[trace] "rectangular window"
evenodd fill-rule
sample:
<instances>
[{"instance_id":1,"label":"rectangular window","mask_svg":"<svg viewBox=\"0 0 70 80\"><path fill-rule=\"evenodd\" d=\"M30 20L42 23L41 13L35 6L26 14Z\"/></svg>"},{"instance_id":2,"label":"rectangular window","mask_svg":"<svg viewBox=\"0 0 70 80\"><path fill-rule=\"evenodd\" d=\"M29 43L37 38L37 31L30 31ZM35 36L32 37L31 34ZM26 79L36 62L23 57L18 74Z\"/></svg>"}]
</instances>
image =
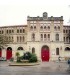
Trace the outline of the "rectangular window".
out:
<instances>
[{"instance_id":1,"label":"rectangular window","mask_svg":"<svg viewBox=\"0 0 70 80\"><path fill-rule=\"evenodd\" d=\"M68 30L66 30L66 33L68 33Z\"/></svg>"},{"instance_id":2,"label":"rectangular window","mask_svg":"<svg viewBox=\"0 0 70 80\"><path fill-rule=\"evenodd\" d=\"M69 38L69 44L70 42L70 36Z\"/></svg>"},{"instance_id":3,"label":"rectangular window","mask_svg":"<svg viewBox=\"0 0 70 80\"><path fill-rule=\"evenodd\" d=\"M63 33L65 33L65 30L63 30Z\"/></svg>"},{"instance_id":4,"label":"rectangular window","mask_svg":"<svg viewBox=\"0 0 70 80\"><path fill-rule=\"evenodd\" d=\"M59 41L59 34L56 34L56 41Z\"/></svg>"},{"instance_id":5,"label":"rectangular window","mask_svg":"<svg viewBox=\"0 0 70 80\"><path fill-rule=\"evenodd\" d=\"M35 41L35 34L33 32L32 37L32 41Z\"/></svg>"},{"instance_id":6,"label":"rectangular window","mask_svg":"<svg viewBox=\"0 0 70 80\"><path fill-rule=\"evenodd\" d=\"M68 42L68 37L66 37L66 42Z\"/></svg>"},{"instance_id":7,"label":"rectangular window","mask_svg":"<svg viewBox=\"0 0 70 80\"><path fill-rule=\"evenodd\" d=\"M50 41L50 34L48 34L48 41Z\"/></svg>"},{"instance_id":8,"label":"rectangular window","mask_svg":"<svg viewBox=\"0 0 70 80\"><path fill-rule=\"evenodd\" d=\"M59 55L59 48L56 48L56 55Z\"/></svg>"},{"instance_id":9,"label":"rectangular window","mask_svg":"<svg viewBox=\"0 0 70 80\"><path fill-rule=\"evenodd\" d=\"M22 33L22 29L20 29L20 33Z\"/></svg>"},{"instance_id":10,"label":"rectangular window","mask_svg":"<svg viewBox=\"0 0 70 80\"><path fill-rule=\"evenodd\" d=\"M65 36L64 38L64 43L65 41Z\"/></svg>"},{"instance_id":11,"label":"rectangular window","mask_svg":"<svg viewBox=\"0 0 70 80\"><path fill-rule=\"evenodd\" d=\"M11 33L11 30L9 30L9 33Z\"/></svg>"},{"instance_id":12,"label":"rectangular window","mask_svg":"<svg viewBox=\"0 0 70 80\"><path fill-rule=\"evenodd\" d=\"M17 35L17 42L19 42L19 37Z\"/></svg>"},{"instance_id":13,"label":"rectangular window","mask_svg":"<svg viewBox=\"0 0 70 80\"><path fill-rule=\"evenodd\" d=\"M17 29L17 33L19 33L19 29Z\"/></svg>"},{"instance_id":14,"label":"rectangular window","mask_svg":"<svg viewBox=\"0 0 70 80\"><path fill-rule=\"evenodd\" d=\"M70 34L70 29L69 32Z\"/></svg>"},{"instance_id":15,"label":"rectangular window","mask_svg":"<svg viewBox=\"0 0 70 80\"><path fill-rule=\"evenodd\" d=\"M4 33L3 29L2 31L2 35Z\"/></svg>"},{"instance_id":16,"label":"rectangular window","mask_svg":"<svg viewBox=\"0 0 70 80\"><path fill-rule=\"evenodd\" d=\"M12 30L12 33L14 33L14 30Z\"/></svg>"},{"instance_id":17,"label":"rectangular window","mask_svg":"<svg viewBox=\"0 0 70 80\"><path fill-rule=\"evenodd\" d=\"M7 29L7 33L8 35L8 31Z\"/></svg>"},{"instance_id":18,"label":"rectangular window","mask_svg":"<svg viewBox=\"0 0 70 80\"><path fill-rule=\"evenodd\" d=\"M36 29L36 26L34 26L34 29Z\"/></svg>"},{"instance_id":19,"label":"rectangular window","mask_svg":"<svg viewBox=\"0 0 70 80\"><path fill-rule=\"evenodd\" d=\"M0 33L1 35L1 30Z\"/></svg>"},{"instance_id":20,"label":"rectangular window","mask_svg":"<svg viewBox=\"0 0 70 80\"><path fill-rule=\"evenodd\" d=\"M23 29L23 33L25 33L25 29Z\"/></svg>"}]
</instances>

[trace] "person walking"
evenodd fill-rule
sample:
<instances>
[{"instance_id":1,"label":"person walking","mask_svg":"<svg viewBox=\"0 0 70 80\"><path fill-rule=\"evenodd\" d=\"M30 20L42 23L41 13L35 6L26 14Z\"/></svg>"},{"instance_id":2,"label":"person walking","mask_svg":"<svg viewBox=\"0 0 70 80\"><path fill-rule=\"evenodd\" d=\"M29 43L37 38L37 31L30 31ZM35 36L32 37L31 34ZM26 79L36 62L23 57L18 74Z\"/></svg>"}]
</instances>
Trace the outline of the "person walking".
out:
<instances>
[{"instance_id":1,"label":"person walking","mask_svg":"<svg viewBox=\"0 0 70 80\"><path fill-rule=\"evenodd\" d=\"M61 58L59 55L58 59L59 63L61 61L60 57Z\"/></svg>"}]
</instances>

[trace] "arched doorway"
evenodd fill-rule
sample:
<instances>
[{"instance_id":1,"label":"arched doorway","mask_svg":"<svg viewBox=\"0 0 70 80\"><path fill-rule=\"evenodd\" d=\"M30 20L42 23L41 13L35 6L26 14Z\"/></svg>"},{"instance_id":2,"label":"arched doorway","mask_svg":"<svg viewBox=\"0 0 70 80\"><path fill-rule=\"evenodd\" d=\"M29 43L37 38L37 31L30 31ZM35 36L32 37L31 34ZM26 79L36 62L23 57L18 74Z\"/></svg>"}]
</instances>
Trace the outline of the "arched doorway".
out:
<instances>
[{"instance_id":1,"label":"arched doorway","mask_svg":"<svg viewBox=\"0 0 70 80\"><path fill-rule=\"evenodd\" d=\"M41 48L41 57L42 61L49 61L49 47L45 45Z\"/></svg>"},{"instance_id":2,"label":"arched doorway","mask_svg":"<svg viewBox=\"0 0 70 80\"><path fill-rule=\"evenodd\" d=\"M2 57L2 49L0 47L0 57Z\"/></svg>"},{"instance_id":3,"label":"arched doorway","mask_svg":"<svg viewBox=\"0 0 70 80\"><path fill-rule=\"evenodd\" d=\"M70 48L68 46L67 48L66 46L65 51L70 51Z\"/></svg>"},{"instance_id":4,"label":"arched doorway","mask_svg":"<svg viewBox=\"0 0 70 80\"><path fill-rule=\"evenodd\" d=\"M23 50L23 47L18 47L17 51L18 50Z\"/></svg>"},{"instance_id":5,"label":"arched doorway","mask_svg":"<svg viewBox=\"0 0 70 80\"><path fill-rule=\"evenodd\" d=\"M7 48L6 59L8 60L12 58L12 48L10 47Z\"/></svg>"},{"instance_id":6,"label":"arched doorway","mask_svg":"<svg viewBox=\"0 0 70 80\"><path fill-rule=\"evenodd\" d=\"M24 48L20 46L20 47L17 48L17 52L19 52L20 56L23 56L25 51L24 52Z\"/></svg>"}]
</instances>

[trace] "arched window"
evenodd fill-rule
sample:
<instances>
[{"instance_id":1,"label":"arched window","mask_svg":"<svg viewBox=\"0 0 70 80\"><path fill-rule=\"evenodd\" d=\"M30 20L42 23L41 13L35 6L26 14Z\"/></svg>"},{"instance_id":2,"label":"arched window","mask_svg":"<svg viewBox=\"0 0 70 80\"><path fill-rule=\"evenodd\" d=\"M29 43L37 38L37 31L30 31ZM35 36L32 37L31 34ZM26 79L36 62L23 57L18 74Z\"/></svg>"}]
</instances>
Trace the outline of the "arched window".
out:
<instances>
[{"instance_id":1,"label":"arched window","mask_svg":"<svg viewBox=\"0 0 70 80\"><path fill-rule=\"evenodd\" d=\"M59 34L56 34L56 41L59 41Z\"/></svg>"},{"instance_id":2,"label":"arched window","mask_svg":"<svg viewBox=\"0 0 70 80\"><path fill-rule=\"evenodd\" d=\"M23 29L23 33L25 33L25 29Z\"/></svg>"},{"instance_id":3,"label":"arched window","mask_svg":"<svg viewBox=\"0 0 70 80\"><path fill-rule=\"evenodd\" d=\"M48 38L50 38L50 34L48 34Z\"/></svg>"},{"instance_id":4,"label":"arched window","mask_svg":"<svg viewBox=\"0 0 70 80\"><path fill-rule=\"evenodd\" d=\"M50 26L48 26L48 29L50 29Z\"/></svg>"},{"instance_id":5,"label":"arched window","mask_svg":"<svg viewBox=\"0 0 70 80\"><path fill-rule=\"evenodd\" d=\"M17 33L19 33L19 29L17 29Z\"/></svg>"},{"instance_id":6,"label":"arched window","mask_svg":"<svg viewBox=\"0 0 70 80\"><path fill-rule=\"evenodd\" d=\"M22 33L22 29L20 29L20 33Z\"/></svg>"},{"instance_id":7,"label":"arched window","mask_svg":"<svg viewBox=\"0 0 70 80\"><path fill-rule=\"evenodd\" d=\"M14 30L12 30L12 33L14 33Z\"/></svg>"},{"instance_id":8,"label":"arched window","mask_svg":"<svg viewBox=\"0 0 70 80\"><path fill-rule=\"evenodd\" d=\"M29 27L32 29L33 29L33 26Z\"/></svg>"},{"instance_id":9,"label":"arched window","mask_svg":"<svg viewBox=\"0 0 70 80\"><path fill-rule=\"evenodd\" d=\"M58 26L58 30L60 30L60 26Z\"/></svg>"},{"instance_id":10,"label":"arched window","mask_svg":"<svg viewBox=\"0 0 70 80\"><path fill-rule=\"evenodd\" d=\"M56 26L54 28L56 31Z\"/></svg>"},{"instance_id":11,"label":"arched window","mask_svg":"<svg viewBox=\"0 0 70 80\"><path fill-rule=\"evenodd\" d=\"M9 40L10 42L11 38L9 35Z\"/></svg>"},{"instance_id":12,"label":"arched window","mask_svg":"<svg viewBox=\"0 0 70 80\"><path fill-rule=\"evenodd\" d=\"M17 35L17 42L19 42L19 37Z\"/></svg>"},{"instance_id":13,"label":"arched window","mask_svg":"<svg viewBox=\"0 0 70 80\"><path fill-rule=\"evenodd\" d=\"M22 41L22 37L20 35L20 43Z\"/></svg>"},{"instance_id":14,"label":"arched window","mask_svg":"<svg viewBox=\"0 0 70 80\"><path fill-rule=\"evenodd\" d=\"M33 46L32 51L32 53L35 53L35 48Z\"/></svg>"},{"instance_id":15,"label":"arched window","mask_svg":"<svg viewBox=\"0 0 70 80\"><path fill-rule=\"evenodd\" d=\"M23 50L23 47L18 47L17 51L18 50Z\"/></svg>"},{"instance_id":16,"label":"arched window","mask_svg":"<svg viewBox=\"0 0 70 80\"><path fill-rule=\"evenodd\" d=\"M44 29L46 29L46 26L44 26Z\"/></svg>"},{"instance_id":17,"label":"arched window","mask_svg":"<svg viewBox=\"0 0 70 80\"><path fill-rule=\"evenodd\" d=\"M43 34L41 34L41 38L43 38Z\"/></svg>"},{"instance_id":18,"label":"arched window","mask_svg":"<svg viewBox=\"0 0 70 80\"><path fill-rule=\"evenodd\" d=\"M6 40L8 41L8 36L6 36Z\"/></svg>"},{"instance_id":19,"label":"arched window","mask_svg":"<svg viewBox=\"0 0 70 80\"><path fill-rule=\"evenodd\" d=\"M36 29L36 26L34 26L34 29Z\"/></svg>"},{"instance_id":20,"label":"arched window","mask_svg":"<svg viewBox=\"0 0 70 80\"><path fill-rule=\"evenodd\" d=\"M24 41L24 35L23 37L23 43Z\"/></svg>"},{"instance_id":21,"label":"arched window","mask_svg":"<svg viewBox=\"0 0 70 80\"><path fill-rule=\"evenodd\" d=\"M48 34L48 41L50 41L50 34Z\"/></svg>"},{"instance_id":22,"label":"arched window","mask_svg":"<svg viewBox=\"0 0 70 80\"><path fill-rule=\"evenodd\" d=\"M44 38L46 38L46 34L44 34Z\"/></svg>"},{"instance_id":23,"label":"arched window","mask_svg":"<svg viewBox=\"0 0 70 80\"><path fill-rule=\"evenodd\" d=\"M40 29L43 29L43 26L41 26Z\"/></svg>"},{"instance_id":24,"label":"arched window","mask_svg":"<svg viewBox=\"0 0 70 80\"><path fill-rule=\"evenodd\" d=\"M12 48L10 47L8 47L7 50L12 50Z\"/></svg>"},{"instance_id":25,"label":"arched window","mask_svg":"<svg viewBox=\"0 0 70 80\"><path fill-rule=\"evenodd\" d=\"M70 34L70 29L69 32Z\"/></svg>"},{"instance_id":26,"label":"arched window","mask_svg":"<svg viewBox=\"0 0 70 80\"><path fill-rule=\"evenodd\" d=\"M4 33L3 29L2 31L2 35Z\"/></svg>"},{"instance_id":27,"label":"arched window","mask_svg":"<svg viewBox=\"0 0 70 80\"><path fill-rule=\"evenodd\" d=\"M35 41L35 34L33 32L32 37L32 41Z\"/></svg>"},{"instance_id":28,"label":"arched window","mask_svg":"<svg viewBox=\"0 0 70 80\"><path fill-rule=\"evenodd\" d=\"M68 30L66 30L66 33L68 33Z\"/></svg>"},{"instance_id":29,"label":"arched window","mask_svg":"<svg viewBox=\"0 0 70 80\"><path fill-rule=\"evenodd\" d=\"M9 33L11 33L11 30L9 30Z\"/></svg>"},{"instance_id":30,"label":"arched window","mask_svg":"<svg viewBox=\"0 0 70 80\"><path fill-rule=\"evenodd\" d=\"M8 34L8 29L7 32Z\"/></svg>"},{"instance_id":31,"label":"arched window","mask_svg":"<svg viewBox=\"0 0 70 80\"><path fill-rule=\"evenodd\" d=\"M41 34L41 41L43 41L43 34Z\"/></svg>"},{"instance_id":32,"label":"arched window","mask_svg":"<svg viewBox=\"0 0 70 80\"><path fill-rule=\"evenodd\" d=\"M68 37L66 37L66 42L68 42Z\"/></svg>"},{"instance_id":33,"label":"arched window","mask_svg":"<svg viewBox=\"0 0 70 80\"><path fill-rule=\"evenodd\" d=\"M56 48L56 55L59 55L59 48Z\"/></svg>"},{"instance_id":34,"label":"arched window","mask_svg":"<svg viewBox=\"0 0 70 80\"><path fill-rule=\"evenodd\" d=\"M65 30L63 30L63 33L65 33Z\"/></svg>"},{"instance_id":35,"label":"arched window","mask_svg":"<svg viewBox=\"0 0 70 80\"><path fill-rule=\"evenodd\" d=\"M12 37L12 42L13 40L13 35Z\"/></svg>"},{"instance_id":36,"label":"arched window","mask_svg":"<svg viewBox=\"0 0 70 80\"><path fill-rule=\"evenodd\" d=\"M64 43L65 41L65 36L64 38Z\"/></svg>"},{"instance_id":37,"label":"arched window","mask_svg":"<svg viewBox=\"0 0 70 80\"><path fill-rule=\"evenodd\" d=\"M70 36L69 38L69 44L70 42Z\"/></svg>"}]
</instances>

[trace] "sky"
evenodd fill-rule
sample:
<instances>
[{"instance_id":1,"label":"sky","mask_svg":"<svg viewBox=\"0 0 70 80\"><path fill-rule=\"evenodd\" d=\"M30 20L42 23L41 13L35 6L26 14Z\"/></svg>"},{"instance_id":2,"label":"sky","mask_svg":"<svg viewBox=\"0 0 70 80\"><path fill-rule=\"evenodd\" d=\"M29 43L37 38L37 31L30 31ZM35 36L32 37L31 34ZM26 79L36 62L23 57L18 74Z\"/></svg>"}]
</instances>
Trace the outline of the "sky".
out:
<instances>
[{"instance_id":1,"label":"sky","mask_svg":"<svg viewBox=\"0 0 70 80\"><path fill-rule=\"evenodd\" d=\"M63 16L64 20L64 24L67 25L67 24L70 25L70 21L69 23L70 19L70 0L0 0L0 26L5 26L9 25L7 26L12 25L23 25L27 24L27 16L32 16L33 17L38 16L42 16L43 12L47 12L49 17L51 16L58 17Z\"/></svg>"}]
</instances>

